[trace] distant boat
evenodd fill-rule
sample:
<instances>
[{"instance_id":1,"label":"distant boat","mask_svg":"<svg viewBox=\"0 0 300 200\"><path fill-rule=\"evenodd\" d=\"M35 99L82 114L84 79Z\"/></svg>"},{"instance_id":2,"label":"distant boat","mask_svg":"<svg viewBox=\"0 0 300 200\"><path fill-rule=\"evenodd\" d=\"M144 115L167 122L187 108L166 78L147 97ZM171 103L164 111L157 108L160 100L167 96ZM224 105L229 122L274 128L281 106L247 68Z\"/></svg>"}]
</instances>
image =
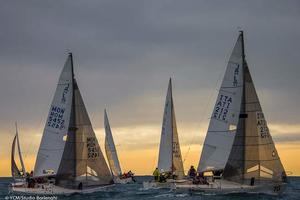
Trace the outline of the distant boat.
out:
<instances>
[{"instance_id":1,"label":"distant boat","mask_svg":"<svg viewBox=\"0 0 300 200\"><path fill-rule=\"evenodd\" d=\"M38 153L33 174L33 177L28 177L26 182L20 187L20 183L11 185L11 190L15 192L21 192L35 194L59 194L82 193L88 193L102 190L113 184L112 177L102 153L93 129L73 72L73 58L71 53L70 53L61 74L50 109Z\"/></svg>"},{"instance_id":2,"label":"distant boat","mask_svg":"<svg viewBox=\"0 0 300 200\"><path fill-rule=\"evenodd\" d=\"M160 145L159 151L158 166L160 173L169 174L168 179L167 177L166 183L157 182L153 181L149 182L143 182L144 188L149 189L155 187L170 187L175 182L179 182L183 181L184 175L184 171L181 153L178 136L177 128L176 123L174 106L172 92L172 82L170 77L168 88L165 104L163 120L162 127Z\"/></svg>"},{"instance_id":3,"label":"distant boat","mask_svg":"<svg viewBox=\"0 0 300 200\"><path fill-rule=\"evenodd\" d=\"M105 136L105 148L106 154L108 161L109 166L112 174L114 178L114 183L124 184L129 183L133 183L134 181L133 174L131 175L126 175L129 177L123 176L123 175L119 161L116 149L113 138L112 133L109 122L106 110L104 112L104 116Z\"/></svg>"},{"instance_id":4,"label":"distant boat","mask_svg":"<svg viewBox=\"0 0 300 200\"><path fill-rule=\"evenodd\" d=\"M15 124L16 128L16 132L15 136L13 140L12 146L11 157L11 173L14 180L15 181L21 181L25 178L26 172L22 156L19 139L18 132L17 123ZM18 149L17 153L19 160L21 166L19 167L18 167L16 162L15 155L16 148Z\"/></svg>"},{"instance_id":5,"label":"distant boat","mask_svg":"<svg viewBox=\"0 0 300 200\"><path fill-rule=\"evenodd\" d=\"M286 179L286 174L276 149L268 128L250 73L245 57L243 32L241 31L229 60L225 74L217 99L211 118L204 144L198 168L199 173L211 172L214 175L212 180L208 181L208 185L203 184L177 185L178 188L191 188L209 192L219 193L242 192L249 192L275 194L280 193L285 185Z\"/></svg>"}]
</instances>

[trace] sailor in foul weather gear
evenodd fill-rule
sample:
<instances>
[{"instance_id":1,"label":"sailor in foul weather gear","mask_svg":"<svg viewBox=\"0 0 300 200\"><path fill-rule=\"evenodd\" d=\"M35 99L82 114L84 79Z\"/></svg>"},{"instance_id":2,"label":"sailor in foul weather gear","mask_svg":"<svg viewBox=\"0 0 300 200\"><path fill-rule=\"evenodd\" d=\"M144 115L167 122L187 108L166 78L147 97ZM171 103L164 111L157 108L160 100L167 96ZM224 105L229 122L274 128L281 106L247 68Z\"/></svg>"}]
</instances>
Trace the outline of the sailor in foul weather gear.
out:
<instances>
[{"instance_id":1,"label":"sailor in foul weather gear","mask_svg":"<svg viewBox=\"0 0 300 200\"><path fill-rule=\"evenodd\" d=\"M153 175L156 182L157 180L158 182L159 178L160 173L158 168L156 168L153 173Z\"/></svg>"}]
</instances>

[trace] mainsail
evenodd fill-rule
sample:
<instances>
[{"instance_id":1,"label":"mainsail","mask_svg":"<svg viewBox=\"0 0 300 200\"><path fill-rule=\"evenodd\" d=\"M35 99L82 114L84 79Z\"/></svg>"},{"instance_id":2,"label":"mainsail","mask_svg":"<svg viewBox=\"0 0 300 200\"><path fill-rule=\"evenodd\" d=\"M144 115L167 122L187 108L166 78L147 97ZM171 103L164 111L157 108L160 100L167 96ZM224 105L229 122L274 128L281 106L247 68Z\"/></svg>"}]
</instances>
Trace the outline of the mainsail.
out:
<instances>
[{"instance_id":1,"label":"mainsail","mask_svg":"<svg viewBox=\"0 0 300 200\"><path fill-rule=\"evenodd\" d=\"M64 149L65 143L65 139L67 135L70 118L72 102L73 90L73 77L71 56L69 56L65 64L60 76L53 100L52 101L47 119L44 130L42 138L38 152L36 161L34 169L34 176L43 176L51 174L56 174L61 160Z\"/></svg>"},{"instance_id":2,"label":"mainsail","mask_svg":"<svg viewBox=\"0 0 300 200\"><path fill-rule=\"evenodd\" d=\"M70 188L84 188L92 186L106 185L112 183L112 178L110 172L103 155L94 132L86 109L75 78L73 76L73 64L72 55L70 54L69 58L71 62L72 70L73 88L70 117L65 145L57 173L56 178L56 184L63 187Z\"/></svg>"},{"instance_id":3,"label":"mainsail","mask_svg":"<svg viewBox=\"0 0 300 200\"><path fill-rule=\"evenodd\" d=\"M176 122L174 107L173 103L172 90L172 84L171 79L169 81L168 90L166 98L165 105L163 120L161 136L159 153L158 166L159 170L166 172L171 172L175 174L179 179L184 176L184 172L182 159L179 142L178 137Z\"/></svg>"},{"instance_id":4,"label":"mainsail","mask_svg":"<svg viewBox=\"0 0 300 200\"><path fill-rule=\"evenodd\" d=\"M20 178L25 177L25 174L26 172L22 156L20 146L18 133L17 124L16 125L16 134L13 140L12 146L11 157L11 169L12 177L15 178ZM16 142L17 144L19 160L21 165L21 169L19 169L15 160L15 154Z\"/></svg>"},{"instance_id":5,"label":"mainsail","mask_svg":"<svg viewBox=\"0 0 300 200\"><path fill-rule=\"evenodd\" d=\"M237 41L230 57L227 67L219 92L213 111L210 121L209 126L206 137L204 143L200 160L198 167L198 172L221 170L223 170L225 166L228 159L236 132L239 118L240 108L242 98L243 80L243 70L242 47L242 40L241 35Z\"/></svg>"},{"instance_id":6,"label":"mainsail","mask_svg":"<svg viewBox=\"0 0 300 200\"><path fill-rule=\"evenodd\" d=\"M244 77L243 92L240 114L237 132L233 144L229 158L224 171L224 178L232 181L245 183L250 180L266 181L270 180L275 181L282 181L286 175L273 141L271 136L258 98L244 54L244 50L243 31L240 34L240 39L243 47L242 52Z\"/></svg>"},{"instance_id":7,"label":"mainsail","mask_svg":"<svg viewBox=\"0 0 300 200\"><path fill-rule=\"evenodd\" d=\"M104 112L104 117L105 135L105 148L106 154L111 171L114 176L118 176L122 174L122 173L119 161L112 134L108 118L106 110Z\"/></svg>"}]
</instances>

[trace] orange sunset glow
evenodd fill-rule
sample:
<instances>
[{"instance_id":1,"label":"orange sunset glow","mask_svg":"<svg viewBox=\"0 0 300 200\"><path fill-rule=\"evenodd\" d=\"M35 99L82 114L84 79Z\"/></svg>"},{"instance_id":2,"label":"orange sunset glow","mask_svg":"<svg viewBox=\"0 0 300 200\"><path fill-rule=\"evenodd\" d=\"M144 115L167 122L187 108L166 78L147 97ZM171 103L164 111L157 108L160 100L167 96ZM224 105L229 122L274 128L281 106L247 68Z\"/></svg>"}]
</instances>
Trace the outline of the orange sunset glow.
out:
<instances>
[{"instance_id":1,"label":"orange sunset glow","mask_svg":"<svg viewBox=\"0 0 300 200\"><path fill-rule=\"evenodd\" d=\"M123 171L133 170L137 175L151 175L157 164L160 132L160 126L144 126L140 125L137 127L124 127L116 128L112 127L112 129L121 165ZM184 162L185 174L191 165L198 166L198 164L202 148L202 144L205 132L193 131L187 127L181 128L179 126L179 138L181 141L181 151ZM289 142L277 142L276 146L282 162L289 175L298 176L300 175L300 160L294 158L300 154L299 146L300 141L293 141ZM41 134L34 134L30 137L26 137L26 134L31 134L21 131L20 138L23 142L22 146L25 160L25 166L28 171L33 170ZM270 130L274 133L275 137L281 134L286 134L286 132L297 134L299 130L300 126L290 126L277 124L275 125L270 124ZM0 176L10 176L10 151L6 151L4 159L1 160L2 164L0 171ZM96 129L95 131L97 135L103 154L104 152L104 129ZM183 130L190 130L187 132L192 133L193 137L191 140L185 138L186 134ZM196 124L191 124L191 128L200 128ZM205 125L202 125L199 130L205 129ZM8 142L5 146L9 149L10 145ZM194 139L196 142L187 143ZM128 139L128 134L132 136Z\"/></svg>"}]
</instances>

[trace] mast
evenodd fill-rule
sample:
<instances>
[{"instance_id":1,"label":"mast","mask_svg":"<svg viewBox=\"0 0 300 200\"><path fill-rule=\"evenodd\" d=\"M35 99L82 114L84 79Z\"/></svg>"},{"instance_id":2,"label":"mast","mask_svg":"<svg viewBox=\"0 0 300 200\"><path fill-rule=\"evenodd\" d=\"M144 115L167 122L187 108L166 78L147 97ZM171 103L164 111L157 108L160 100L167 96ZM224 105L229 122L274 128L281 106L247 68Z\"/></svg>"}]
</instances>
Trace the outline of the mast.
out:
<instances>
[{"instance_id":1,"label":"mast","mask_svg":"<svg viewBox=\"0 0 300 200\"><path fill-rule=\"evenodd\" d=\"M242 30L238 32L240 32L242 47L242 56L243 80L243 85L242 100L241 111L243 115L248 115L244 112L246 112L246 104L245 85L245 69L246 65L245 60L245 53L244 42L244 38L243 31ZM242 178L244 181L245 175L245 166L246 150L245 152L246 138L245 134L246 132L246 125L245 120L246 122L246 116L243 116L243 137L244 135L243 141L244 145L243 154L243 167Z\"/></svg>"},{"instance_id":2,"label":"mast","mask_svg":"<svg viewBox=\"0 0 300 200\"><path fill-rule=\"evenodd\" d=\"M71 66L73 81L75 76L74 73L73 60L73 56L71 51L69 54L71 62ZM73 84L74 86L74 83Z\"/></svg>"},{"instance_id":3,"label":"mast","mask_svg":"<svg viewBox=\"0 0 300 200\"><path fill-rule=\"evenodd\" d=\"M244 44L244 38L243 31L239 31L240 33L242 44L242 52L243 66L245 61L245 57Z\"/></svg>"},{"instance_id":4,"label":"mast","mask_svg":"<svg viewBox=\"0 0 300 200\"><path fill-rule=\"evenodd\" d=\"M172 174L174 173L174 151L173 153L174 149L174 135L173 130L174 132L173 128L174 130L173 125L174 125L173 118L174 111L173 110L173 103L172 88L172 84L171 77L169 81L170 87L171 103L171 123L172 139L172 160L171 164L172 162L171 166Z\"/></svg>"},{"instance_id":5,"label":"mast","mask_svg":"<svg viewBox=\"0 0 300 200\"><path fill-rule=\"evenodd\" d=\"M75 116L76 118L75 109L75 94L74 89L76 89L75 86L75 77L74 73L73 56L71 51L69 54L71 62L72 79L72 83L73 85L72 90L73 88L72 95L72 110L74 111L70 113L74 115L70 117L73 120L72 125L73 125L72 129L74 136L73 134L74 144L74 173L74 177L76 177L76 162L77 158L76 149L76 130L75 123L76 121Z\"/></svg>"}]
</instances>

